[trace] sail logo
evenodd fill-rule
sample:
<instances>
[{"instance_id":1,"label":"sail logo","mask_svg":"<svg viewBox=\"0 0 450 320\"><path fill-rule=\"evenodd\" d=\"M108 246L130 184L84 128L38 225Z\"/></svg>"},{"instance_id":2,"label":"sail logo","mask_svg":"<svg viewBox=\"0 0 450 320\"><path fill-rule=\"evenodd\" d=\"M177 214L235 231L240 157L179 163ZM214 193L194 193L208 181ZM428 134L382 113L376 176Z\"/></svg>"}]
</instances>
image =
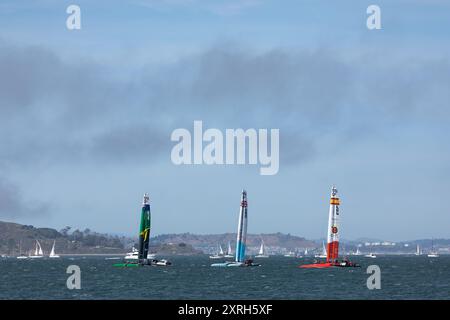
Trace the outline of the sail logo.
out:
<instances>
[{"instance_id":1,"label":"sail logo","mask_svg":"<svg viewBox=\"0 0 450 320\"><path fill-rule=\"evenodd\" d=\"M254 165L260 164L260 175L274 175L278 173L279 167L279 129L270 129L270 137L267 129L226 129L224 134L220 129L210 128L203 132L203 121L194 121L193 135L189 130L182 128L175 129L171 135L171 141L178 142L172 149L171 156L172 163L176 165L198 165L202 164L211 165L243 165L247 164Z\"/></svg>"}]
</instances>

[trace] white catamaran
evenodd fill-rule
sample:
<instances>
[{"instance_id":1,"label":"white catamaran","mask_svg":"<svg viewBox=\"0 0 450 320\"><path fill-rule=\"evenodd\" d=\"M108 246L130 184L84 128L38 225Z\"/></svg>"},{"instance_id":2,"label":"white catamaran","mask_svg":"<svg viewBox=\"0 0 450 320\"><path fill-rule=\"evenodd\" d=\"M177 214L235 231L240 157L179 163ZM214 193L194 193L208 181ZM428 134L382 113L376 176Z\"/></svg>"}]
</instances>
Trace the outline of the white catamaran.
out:
<instances>
[{"instance_id":1,"label":"white catamaran","mask_svg":"<svg viewBox=\"0 0 450 320\"><path fill-rule=\"evenodd\" d=\"M266 254L265 251L264 241L262 240L261 239L261 244L258 255L254 256L257 258L267 258L270 256Z\"/></svg>"}]
</instances>

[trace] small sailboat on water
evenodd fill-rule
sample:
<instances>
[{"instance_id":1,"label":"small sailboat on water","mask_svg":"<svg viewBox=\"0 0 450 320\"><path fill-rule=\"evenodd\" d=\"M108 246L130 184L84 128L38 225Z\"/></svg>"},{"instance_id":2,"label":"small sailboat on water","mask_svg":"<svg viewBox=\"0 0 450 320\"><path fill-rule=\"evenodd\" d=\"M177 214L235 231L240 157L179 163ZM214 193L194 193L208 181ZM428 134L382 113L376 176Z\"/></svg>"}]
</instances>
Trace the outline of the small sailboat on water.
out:
<instances>
[{"instance_id":1,"label":"small sailboat on water","mask_svg":"<svg viewBox=\"0 0 450 320\"><path fill-rule=\"evenodd\" d=\"M416 256L420 256L422 254L421 251L419 244L416 245L416 250L415 254Z\"/></svg>"},{"instance_id":2,"label":"small sailboat on water","mask_svg":"<svg viewBox=\"0 0 450 320\"><path fill-rule=\"evenodd\" d=\"M327 257L327 253L326 248L324 242L322 242L322 252L319 254L317 254L313 257L317 258L321 258L325 259Z\"/></svg>"},{"instance_id":3,"label":"small sailboat on water","mask_svg":"<svg viewBox=\"0 0 450 320\"><path fill-rule=\"evenodd\" d=\"M224 257L224 252L220 244L219 244L217 253L208 257L211 259L220 259Z\"/></svg>"},{"instance_id":4,"label":"small sailboat on water","mask_svg":"<svg viewBox=\"0 0 450 320\"><path fill-rule=\"evenodd\" d=\"M22 250L21 241L19 241L19 256L18 254L17 259L28 259L28 256L22 253Z\"/></svg>"},{"instance_id":5,"label":"small sailboat on water","mask_svg":"<svg viewBox=\"0 0 450 320\"><path fill-rule=\"evenodd\" d=\"M257 258L267 258L270 256L266 254L265 251L264 241L262 240L261 239L261 244L258 255L254 256Z\"/></svg>"},{"instance_id":6,"label":"small sailboat on water","mask_svg":"<svg viewBox=\"0 0 450 320\"><path fill-rule=\"evenodd\" d=\"M439 257L439 255L435 249L434 246L434 241L432 238L432 241L431 246L432 244L431 250L429 254L427 256L431 258L435 258Z\"/></svg>"},{"instance_id":7,"label":"small sailboat on water","mask_svg":"<svg viewBox=\"0 0 450 320\"><path fill-rule=\"evenodd\" d=\"M224 257L228 258L232 258L233 257L232 252L231 244L229 240L228 245L228 247L226 255Z\"/></svg>"},{"instance_id":8,"label":"small sailboat on water","mask_svg":"<svg viewBox=\"0 0 450 320\"><path fill-rule=\"evenodd\" d=\"M43 252L41 245L37 239L36 242L35 250L34 254L29 256L29 258L33 259L42 258L44 257Z\"/></svg>"},{"instance_id":9,"label":"small sailboat on water","mask_svg":"<svg viewBox=\"0 0 450 320\"><path fill-rule=\"evenodd\" d=\"M50 258L60 258L60 256L55 253L55 245L56 241L54 241L52 247L49 257Z\"/></svg>"}]
</instances>

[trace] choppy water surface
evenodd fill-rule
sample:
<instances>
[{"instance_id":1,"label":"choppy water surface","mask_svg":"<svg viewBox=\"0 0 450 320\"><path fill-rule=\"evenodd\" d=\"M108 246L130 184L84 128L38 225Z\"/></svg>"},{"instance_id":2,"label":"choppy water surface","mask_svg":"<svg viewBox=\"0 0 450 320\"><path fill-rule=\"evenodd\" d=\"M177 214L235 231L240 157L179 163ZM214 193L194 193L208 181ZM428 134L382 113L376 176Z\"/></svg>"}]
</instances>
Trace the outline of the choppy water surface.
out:
<instances>
[{"instance_id":1,"label":"choppy water surface","mask_svg":"<svg viewBox=\"0 0 450 320\"><path fill-rule=\"evenodd\" d=\"M174 266L167 267L116 268L112 266L118 260L107 260L103 257L86 257L34 260L0 259L0 299L450 299L450 256L442 256L438 258L389 256L372 259L354 256L353 261L361 263L362 268L298 269L298 265L312 262L312 259L302 259L282 257L274 257L259 260L261 267L245 268L211 268L210 264L217 261L204 256L188 257L169 257ZM367 279L366 268L374 263L381 268L381 290L368 290L366 284ZM81 269L81 290L68 290L66 286L67 275L66 268L70 265L78 265Z\"/></svg>"}]
</instances>

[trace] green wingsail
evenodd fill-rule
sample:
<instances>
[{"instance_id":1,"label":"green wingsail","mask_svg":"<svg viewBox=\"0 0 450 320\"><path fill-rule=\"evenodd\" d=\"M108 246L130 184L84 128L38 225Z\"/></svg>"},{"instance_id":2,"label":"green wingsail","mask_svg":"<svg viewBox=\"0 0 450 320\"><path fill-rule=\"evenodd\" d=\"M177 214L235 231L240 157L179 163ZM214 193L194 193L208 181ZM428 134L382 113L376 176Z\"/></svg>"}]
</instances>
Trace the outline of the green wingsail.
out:
<instances>
[{"instance_id":1,"label":"green wingsail","mask_svg":"<svg viewBox=\"0 0 450 320\"><path fill-rule=\"evenodd\" d=\"M138 267L143 266L146 261L148 255L151 221L150 202L148 194L144 194L143 204L141 212L141 216L139 232L138 261L134 262L130 262L118 263L112 265L115 267Z\"/></svg>"},{"instance_id":2,"label":"green wingsail","mask_svg":"<svg viewBox=\"0 0 450 320\"><path fill-rule=\"evenodd\" d=\"M143 260L147 259L149 248L150 229L151 225L151 216L149 198L148 194L144 194L143 206L141 212L141 217L139 235L139 242L138 257L139 261L143 261Z\"/></svg>"}]
</instances>

